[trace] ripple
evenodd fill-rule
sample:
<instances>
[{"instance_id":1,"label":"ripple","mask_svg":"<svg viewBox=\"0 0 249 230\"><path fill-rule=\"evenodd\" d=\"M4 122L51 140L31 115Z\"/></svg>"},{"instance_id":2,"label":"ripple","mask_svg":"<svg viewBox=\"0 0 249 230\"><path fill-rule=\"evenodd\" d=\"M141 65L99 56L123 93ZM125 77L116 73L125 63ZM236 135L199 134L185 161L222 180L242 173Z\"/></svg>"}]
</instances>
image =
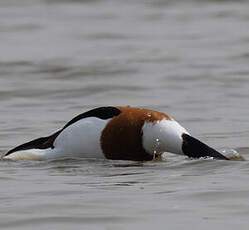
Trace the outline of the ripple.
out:
<instances>
[{"instance_id":1,"label":"ripple","mask_svg":"<svg viewBox=\"0 0 249 230\"><path fill-rule=\"evenodd\" d=\"M74 224L75 225L89 224L93 224L95 225L98 223L120 223L124 222L133 221L137 219L131 217L113 216L88 217L83 217L81 216L77 217L69 216L71 217L65 216L56 216L52 215L48 217L36 217L13 221L7 222L5 221L1 223L1 226L5 228L9 228L18 227L18 228L23 227L31 227L35 224L37 227L40 226L49 226L53 225L62 226Z\"/></svg>"}]
</instances>

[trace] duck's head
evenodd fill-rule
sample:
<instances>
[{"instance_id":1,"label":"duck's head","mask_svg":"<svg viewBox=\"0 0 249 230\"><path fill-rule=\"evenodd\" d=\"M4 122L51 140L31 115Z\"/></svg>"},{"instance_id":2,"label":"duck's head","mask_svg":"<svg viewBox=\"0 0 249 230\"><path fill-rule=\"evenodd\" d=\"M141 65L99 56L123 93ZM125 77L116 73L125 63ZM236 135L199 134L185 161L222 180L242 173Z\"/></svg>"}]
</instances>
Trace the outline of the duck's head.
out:
<instances>
[{"instance_id":1,"label":"duck's head","mask_svg":"<svg viewBox=\"0 0 249 230\"><path fill-rule=\"evenodd\" d=\"M229 160L229 158L228 158L199 140L186 133L183 133L182 136L182 152L189 157L195 158L206 157L212 157L216 159Z\"/></svg>"}]
</instances>

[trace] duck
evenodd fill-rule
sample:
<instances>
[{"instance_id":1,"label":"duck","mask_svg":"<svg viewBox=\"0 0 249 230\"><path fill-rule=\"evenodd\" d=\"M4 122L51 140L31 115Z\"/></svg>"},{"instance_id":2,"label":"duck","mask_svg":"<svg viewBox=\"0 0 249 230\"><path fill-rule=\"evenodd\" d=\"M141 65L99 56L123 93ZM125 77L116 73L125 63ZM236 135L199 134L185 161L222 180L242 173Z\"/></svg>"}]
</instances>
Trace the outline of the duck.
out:
<instances>
[{"instance_id":1,"label":"duck","mask_svg":"<svg viewBox=\"0 0 249 230\"><path fill-rule=\"evenodd\" d=\"M17 146L4 154L3 159L18 160L50 160L66 158L104 158L114 160L149 161L160 158L163 153L167 152L185 156L191 158L197 158L208 157L223 160L230 160L227 157L194 137L171 116L166 113L144 108L140 108L127 106L107 106L105 107L98 107L85 112L75 117L67 123L60 129L50 135L38 138Z\"/></svg>"}]
</instances>

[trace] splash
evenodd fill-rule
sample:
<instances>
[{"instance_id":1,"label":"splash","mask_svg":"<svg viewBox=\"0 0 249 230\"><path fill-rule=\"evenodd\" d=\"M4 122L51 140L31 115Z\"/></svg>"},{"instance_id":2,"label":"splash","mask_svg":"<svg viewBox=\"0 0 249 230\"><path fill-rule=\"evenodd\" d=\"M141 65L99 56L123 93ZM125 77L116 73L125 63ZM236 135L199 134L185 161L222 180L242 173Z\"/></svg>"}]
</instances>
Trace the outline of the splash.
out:
<instances>
[{"instance_id":1,"label":"splash","mask_svg":"<svg viewBox=\"0 0 249 230\"><path fill-rule=\"evenodd\" d=\"M222 154L231 160L242 161L246 160L245 159L241 154L234 149L228 148L223 148L225 149L221 149L220 152Z\"/></svg>"}]
</instances>

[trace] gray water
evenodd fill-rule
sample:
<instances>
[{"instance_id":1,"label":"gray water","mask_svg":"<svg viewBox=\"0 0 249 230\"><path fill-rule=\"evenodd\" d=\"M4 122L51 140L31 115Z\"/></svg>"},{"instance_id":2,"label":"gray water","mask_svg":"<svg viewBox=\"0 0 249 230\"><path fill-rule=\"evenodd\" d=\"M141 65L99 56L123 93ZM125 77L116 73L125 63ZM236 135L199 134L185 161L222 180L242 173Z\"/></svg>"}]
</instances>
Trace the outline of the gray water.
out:
<instances>
[{"instance_id":1,"label":"gray water","mask_svg":"<svg viewBox=\"0 0 249 230\"><path fill-rule=\"evenodd\" d=\"M128 105L146 107L170 113L195 136L218 149L235 149L249 160L249 110L248 106L249 86L249 1L201 0L192 1L142 0L71 1L61 0L0 0L0 153L31 139L52 133L63 125L74 116L91 108L103 105ZM117 161L77 159L47 162L16 162L0 161L0 229L135 229L248 229L249 219L249 161L226 162L208 159L204 160L191 160L181 156L167 155L163 161L142 163Z\"/></svg>"}]
</instances>

